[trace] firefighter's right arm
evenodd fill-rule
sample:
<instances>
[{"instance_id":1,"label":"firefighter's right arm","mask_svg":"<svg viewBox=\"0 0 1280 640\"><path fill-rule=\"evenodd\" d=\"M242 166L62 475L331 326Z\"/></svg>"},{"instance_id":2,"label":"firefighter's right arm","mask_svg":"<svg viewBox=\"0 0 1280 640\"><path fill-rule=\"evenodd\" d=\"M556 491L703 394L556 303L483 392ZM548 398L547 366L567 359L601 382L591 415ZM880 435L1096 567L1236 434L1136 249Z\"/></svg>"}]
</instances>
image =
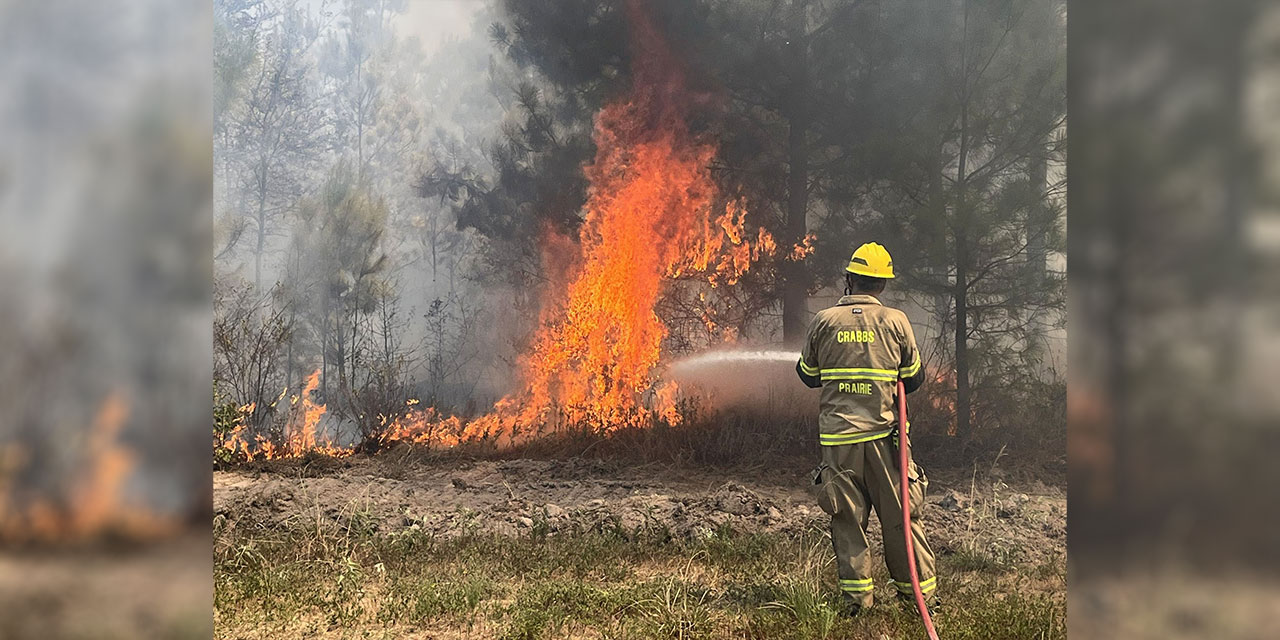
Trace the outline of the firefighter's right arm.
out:
<instances>
[{"instance_id":1,"label":"firefighter's right arm","mask_svg":"<svg viewBox=\"0 0 1280 640\"><path fill-rule=\"evenodd\" d=\"M821 388L820 371L817 356L817 346L816 341L819 321L816 315L811 321L806 336L805 344L801 352L801 356L796 365L796 371L801 380L808 388Z\"/></svg>"},{"instance_id":2,"label":"firefighter's right arm","mask_svg":"<svg viewBox=\"0 0 1280 640\"><path fill-rule=\"evenodd\" d=\"M918 349L910 322L903 316L903 335L901 361L899 376L902 380L906 393L910 394L922 386L925 375L920 353Z\"/></svg>"}]
</instances>

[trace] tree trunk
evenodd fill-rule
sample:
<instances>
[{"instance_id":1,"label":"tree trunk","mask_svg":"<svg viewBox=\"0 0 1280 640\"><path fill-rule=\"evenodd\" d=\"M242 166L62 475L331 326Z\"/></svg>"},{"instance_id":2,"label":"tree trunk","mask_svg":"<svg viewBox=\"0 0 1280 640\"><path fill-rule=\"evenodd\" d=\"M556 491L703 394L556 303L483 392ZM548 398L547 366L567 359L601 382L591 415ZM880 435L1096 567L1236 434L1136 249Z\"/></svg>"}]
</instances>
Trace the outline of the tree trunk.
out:
<instances>
[{"instance_id":1,"label":"tree trunk","mask_svg":"<svg viewBox=\"0 0 1280 640\"><path fill-rule=\"evenodd\" d=\"M968 327L967 306L969 249L967 229L970 223L965 196L967 185L967 155L969 150L968 121L968 88L966 84L961 104L956 182L953 236L955 240L954 254L955 258L955 333L954 337L956 392L956 435L963 440L970 436L971 428L970 363L967 347ZM963 36L961 40L961 71L966 70L968 5L966 1L964 8Z\"/></svg>"},{"instance_id":2,"label":"tree trunk","mask_svg":"<svg viewBox=\"0 0 1280 640\"><path fill-rule=\"evenodd\" d=\"M265 249L266 228L265 197L265 188L259 192L257 212L257 241L255 251L255 291L261 291L262 260Z\"/></svg>"},{"instance_id":3,"label":"tree trunk","mask_svg":"<svg viewBox=\"0 0 1280 640\"><path fill-rule=\"evenodd\" d=\"M327 385L329 377L330 353L330 299L326 290L325 294L322 298L321 343L322 368L321 385L320 385L322 396L327 399L328 395L328 389Z\"/></svg>"},{"instance_id":4,"label":"tree trunk","mask_svg":"<svg viewBox=\"0 0 1280 640\"><path fill-rule=\"evenodd\" d=\"M1248 64L1246 60L1249 28L1256 11L1235 6L1227 15L1225 32L1236 40L1225 47L1222 71L1223 118L1227 125L1222 138L1222 175L1224 184L1223 221L1219 243L1220 273L1212 286L1220 289L1221 302L1216 311L1219 335L1223 341L1215 364L1216 378L1228 388L1239 390L1238 373L1245 358L1242 337L1244 333L1240 320L1244 311L1249 279L1247 238L1245 226L1246 197L1250 184L1250 144L1246 142L1245 123L1247 115L1243 101ZM1223 394L1225 402L1233 403L1241 398L1233 394Z\"/></svg>"},{"instance_id":5,"label":"tree trunk","mask_svg":"<svg viewBox=\"0 0 1280 640\"><path fill-rule=\"evenodd\" d=\"M294 343L297 335L295 329L297 326L297 311L296 302L289 297L285 297L288 301L290 317L289 321L288 344L288 351L286 361L286 374L285 389L293 389L292 379L294 360ZM293 260L293 272L297 274L300 270L298 263L300 256L296 251L291 253Z\"/></svg>"},{"instance_id":6,"label":"tree trunk","mask_svg":"<svg viewBox=\"0 0 1280 640\"><path fill-rule=\"evenodd\" d=\"M286 374L285 389L292 389L293 360L294 354L294 342L292 329L296 320L296 315L292 310L290 313L290 333L286 357Z\"/></svg>"},{"instance_id":7,"label":"tree trunk","mask_svg":"<svg viewBox=\"0 0 1280 640\"><path fill-rule=\"evenodd\" d=\"M1116 482L1116 497L1120 504L1130 504L1132 469L1135 461L1131 392L1131 370L1129 361L1130 337L1128 326L1132 314L1131 301L1127 285L1132 275L1128 253L1133 250L1129 214L1140 204L1128 183L1112 179L1110 198L1115 205L1111 210L1123 213L1110 216L1109 228L1111 256L1103 271L1103 282L1108 294L1106 302L1110 311L1105 314L1106 384L1107 404L1113 408L1112 431L1113 460L1122 462L1112 469ZM1122 168L1129 158L1119 161ZM1117 170L1112 175L1121 175L1122 171Z\"/></svg>"},{"instance_id":8,"label":"tree trunk","mask_svg":"<svg viewBox=\"0 0 1280 640\"><path fill-rule=\"evenodd\" d=\"M807 144L808 112L806 101L808 92L807 35L807 2L799 1L796 7L796 16L791 43L792 52L791 69L792 86L787 116L789 125L788 146L789 173L788 178L788 197L782 247L784 252L790 247L802 242L807 232L809 150ZM800 260L782 262L782 287L783 341L793 345L803 340L807 322L807 282L805 266Z\"/></svg>"},{"instance_id":9,"label":"tree trunk","mask_svg":"<svg viewBox=\"0 0 1280 640\"><path fill-rule=\"evenodd\" d=\"M1038 287L1044 280L1047 270L1047 239L1051 226L1055 222L1050 215L1051 207L1047 196L1044 192L1047 188L1047 152L1043 151L1032 158L1028 171L1028 179L1033 189L1042 194L1036 204L1029 213L1026 226L1027 240L1027 285L1033 288ZM1046 135L1045 150L1051 143L1051 139L1054 134L1051 132Z\"/></svg>"},{"instance_id":10,"label":"tree trunk","mask_svg":"<svg viewBox=\"0 0 1280 640\"><path fill-rule=\"evenodd\" d=\"M954 297L955 303L955 332L954 339L956 382L956 435L963 439L970 435L971 427L970 423L971 405L969 378L970 363L967 347L968 324L967 311L967 266L968 258L967 235L962 225L957 228L955 236L956 281Z\"/></svg>"}]
</instances>

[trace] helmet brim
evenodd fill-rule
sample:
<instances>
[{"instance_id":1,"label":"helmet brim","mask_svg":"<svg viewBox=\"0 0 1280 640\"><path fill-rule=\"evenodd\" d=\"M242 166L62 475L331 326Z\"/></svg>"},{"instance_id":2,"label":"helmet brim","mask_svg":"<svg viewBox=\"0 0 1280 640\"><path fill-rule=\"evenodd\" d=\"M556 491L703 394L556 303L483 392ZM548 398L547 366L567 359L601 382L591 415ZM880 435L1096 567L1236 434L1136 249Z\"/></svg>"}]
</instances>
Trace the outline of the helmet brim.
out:
<instances>
[{"instance_id":1,"label":"helmet brim","mask_svg":"<svg viewBox=\"0 0 1280 640\"><path fill-rule=\"evenodd\" d=\"M852 264L844 270L848 273L869 277L885 279L894 279L895 275L891 271L887 274L879 273L874 272L868 268L859 266L855 268Z\"/></svg>"}]
</instances>

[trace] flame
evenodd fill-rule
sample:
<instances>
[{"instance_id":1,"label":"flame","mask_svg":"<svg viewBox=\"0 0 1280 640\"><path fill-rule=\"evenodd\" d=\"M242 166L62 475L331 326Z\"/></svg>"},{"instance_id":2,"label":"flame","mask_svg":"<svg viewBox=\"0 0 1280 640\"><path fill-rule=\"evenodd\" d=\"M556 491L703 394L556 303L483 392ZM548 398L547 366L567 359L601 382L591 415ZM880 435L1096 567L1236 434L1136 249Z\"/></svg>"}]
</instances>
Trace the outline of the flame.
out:
<instances>
[{"instance_id":1,"label":"flame","mask_svg":"<svg viewBox=\"0 0 1280 640\"><path fill-rule=\"evenodd\" d=\"M1084 487L1079 493L1095 504L1104 504L1114 499L1117 488L1117 463L1115 445L1115 408L1110 398L1095 386L1085 381L1070 381L1071 387L1067 397L1067 417L1070 435L1067 446L1067 454L1071 471L1072 491L1077 491L1076 486Z\"/></svg>"},{"instance_id":2,"label":"flame","mask_svg":"<svg viewBox=\"0 0 1280 640\"><path fill-rule=\"evenodd\" d=\"M638 2L629 2L634 68L631 94L604 107L595 120L596 157L584 172L590 184L578 245L568 249L571 258L564 268L563 243L551 241L545 245L563 249L545 260L553 278L543 302L542 323L519 367L523 388L498 402L490 413L468 422L442 418L431 408L413 411L391 422L384 440L426 442L448 446L476 437L511 442L563 426L586 427L603 433L627 426L645 426L657 419L672 424L681 422L675 384L658 384L657 373L668 328L655 309L670 280L699 278L711 288L734 284L758 262L777 253L777 243L764 228L749 229L744 204L720 195L709 170L716 151L713 141L690 132L687 122L691 102L682 68Z\"/></svg>"},{"instance_id":3,"label":"flame","mask_svg":"<svg viewBox=\"0 0 1280 640\"><path fill-rule=\"evenodd\" d=\"M285 442L280 453L280 457L299 454L307 451L334 448L332 443L326 439L322 442L317 436L317 431L321 417L327 412L327 406L312 401L312 395L318 387L321 370L316 369L307 379L299 397L291 398L291 404L296 408L288 425Z\"/></svg>"},{"instance_id":4,"label":"flame","mask_svg":"<svg viewBox=\"0 0 1280 640\"><path fill-rule=\"evenodd\" d=\"M233 458L248 460L261 459L265 460L298 457L311 452L337 457L343 457L353 454L355 449L337 444L330 435L322 433L320 426L321 419L327 412L327 405L313 401L313 395L319 386L321 370L317 369L308 376L300 393L290 397L290 409L283 440L276 442L260 433L251 439L247 435L249 428L249 421L256 408L256 403L250 403L236 408L240 416L236 426L223 441L214 443L215 448L221 448L229 452Z\"/></svg>"},{"instance_id":5,"label":"flame","mask_svg":"<svg viewBox=\"0 0 1280 640\"><path fill-rule=\"evenodd\" d=\"M773 256L778 246L770 233L763 228L758 228L753 242L747 236L745 216L746 212L741 202L733 201L726 206L723 214L713 220L709 218L684 246L663 274L669 280L690 275L703 278L713 288L722 285L733 285L761 259Z\"/></svg>"},{"instance_id":6,"label":"flame","mask_svg":"<svg viewBox=\"0 0 1280 640\"><path fill-rule=\"evenodd\" d=\"M816 238L815 234L809 233L803 238L801 242L794 245L788 254L787 259L791 261L802 261L814 252L816 248L814 245Z\"/></svg>"},{"instance_id":7,"label":"flame","mask_svg":"<svg viewBox=\"0 0 1280 640\"><path fill-rule=\"evenodd\" d=\"M136 462L131 453L114 445L128 414L127 404L120 394L110 395L100 409L91 432L88 447L88 455L92 463L88 478L73 495L71 524L72 530L81 533L105 521L116 505L114 500L120 493L123 481Z\"/></svg>"},{"instance_id":8,"label":"flame","mask_svg":"<svg viewBox=\"0 0 1280 640\"><path fill-rule=\"evenodd\" d=\"M670 330L655 308L673 280L694 280L711 289L734 285L755 265L778 254L777 241L763 228L751 228L744 203L719 193L709 169L716 152L714 141L690 131L687 119L698 98L687 87L681 63L668 48L640 1L628 2L634 65L631 93L603 107L594 122L595 158L583 171L590 184L577 244L551 231L543 235L544 265L549 281L543 295L539 328L517 366L518 390L497 402L489 413L467 421L409 401L398 416L380 416L383 442L415 442L447 447L480 438L506 445L562 428L587 428L603 434L627 426L681 422L675 384L658 382L663 343ZM269 448L266 457L287 456L318 447L341 454L350 452L315 440L311 422L324 412L302 409L304 427L281 448ZM737 334L720 326L712 312L704 312L703 323L731 341ZM811 251L811 237L785 252L788 259L801 259Z\"/></svg>"},{"instance_id":9,"label":"flame","mask_svg":"<svg viewBox=\"0 0 1280 640\"><path fill-rule=\"evenodd\" d=\"M929 366L925 369L931 377L930 391L928 398L931 406L947 418L947 436L954 437L958 435L956 395L956 372L954 368L945 369ZM970 405L970 424L978 424L978 419L977 405Z\"/></svg>"},{"instance_id":10,"label":"flame","mask_svg":"<svg viewBox=\"0 0 1280 640\"><path fill-rule=\"evenodd\" d=\"M129 406L124 394L116 391L105 399L92 422L84 448L87 470L64 495L55 499L47 496L33 497L22 506L12 498L9 479L28 463L23 451L12 444L0 459L0 540L82 541L103 533L109 532L133 538L154 538L172 533L178 526L175 518L154 512L124 499L126 483L136 469L137 459L133 452L119 443L119 437L129 415Z\"/></svg>"}]
</instances>

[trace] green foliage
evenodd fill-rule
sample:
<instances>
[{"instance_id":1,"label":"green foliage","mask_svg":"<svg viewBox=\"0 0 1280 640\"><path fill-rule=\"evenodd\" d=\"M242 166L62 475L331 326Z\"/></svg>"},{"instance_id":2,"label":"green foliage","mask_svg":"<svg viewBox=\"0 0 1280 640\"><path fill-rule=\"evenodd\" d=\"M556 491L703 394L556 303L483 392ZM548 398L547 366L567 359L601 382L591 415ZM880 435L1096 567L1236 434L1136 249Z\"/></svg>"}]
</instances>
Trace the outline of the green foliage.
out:
<instances>
[{"instance_id":1,"label":"green foliage","mask_svg":"<svg viewBox=\"0 0 1280 640\"><path fill-rule=\"evenodd\" d=\"M824 222L822 237L840 244L823 248L828 263L837 262L858 237L881 236L892 249L900 275L895 285L919 296L937 332L934 367L955 373L955 419L962 440L977 436L974 430L990 424L984 418L1017 405L999 402L998 391L1029 376L1049 379L1050 334L1065 323L1065 171L1065 9L1061 2L1010 3L997 0L964 0L930 5L930 17L923 17L915 3L902 3L902 13L918 26L903 30L900 45L911 51L916 73L885 80L915 106L903 111L895 127L907 132L895 144L886 175L861 194L850 214L832 216ZM1052 419L1050 429L1059 430L1066 417Z\"/></svg>"},{"instance_id":2,"label":"green foliage","mask_svg":"<svg viewBox=\"0 0 1280 640\"><path fill-rule=\"evenodd\" d=\"M213 446L214 463L224 465L233 462L233 452L221 446L235 429L240 426L244 417L238 406L234 402L230 402L219 393L218 387L215 381L213 388Z\"/></svg>"},{"instance_id":3,"label":"green foliage","mask_svg":"<svg viewBox=\"0 0 1280 640\"><path fill-rule=\"evenodd\" d=\"M383 242L389 211L385 200L372 193L350 164L341 162L332 168L319 193L300 202L284 289L288 305L297 310L303 320L325 367L325 374L336 373L336 382L326 376L322 381L324 391L336 386L344 400L350 399L352 391L372 375L370 354L372 333L366 321L395 294L384 274L390 263ZM335 404L330 408L350 415L356 413L350 404Z\"/></svg>"},{"instance_id":4,"label":"green foliage","mask_svg":"<svg viewBox=\"0 0 1280 640\"><path fill-rule=\"evenodd\" d=\"M838 600L833 599L828 591L809 581L793 580L784 583L777 588L777 598L763 605L762 610L783 613L792 617L796 626L796 631L804 637L828 638L843 612Z\"/></svg>"},{"instance_id":5,"label":"green foliage","mask_svg":"<svg viewBox=\"0 0 1280 640\"><path fill-rule=\"evenodd\" d=\"M819 252L802 267L779 265L780 280L753 275L747 290L764 298L738 300L737 324L767 335L777 327L752 323L781 300L786 323L794 292L836 282L850 247L875 236L893 247L903 277L895 284L922 300L941 336L935 364L945 369L958 360L964 414L992 387L1007 383L1011 373L1043 370L1047 335L1062 321L1064 272L1056 261L1064 251L1061 163L1065 153L1065 11L1062 2L1011 3L993 0L911 1L882 6L850 1L816 3L793 0L720 1L644 3L670 46L690 66L688 93L713 92L722 98L689 110L693 127L717 143L716 178L725 193L744 200L751 222L765 226L787 247L810 222L816 225ZM491 40L519 66L537 71L547 86L521 84L512 90L521 125L505 130L505 142L491 150L496 182L445 170L423 177L423 193L459 201L459 222L501 242L504 270L526 275L540 270L531 247L513 250L507 241L532 243L547 225L572 232L585 195L577 168L590 159L590 120L602 104L626 91L632 62L625 4L614 0L576 0L549 5L531 0L505 0L506 20L490 27ZM946 332L956 326L957 310L964 323L965 344L955 347Z\"/></svg>"},{"instance_id":6,"label":"green foliage","mask_svg":"<svg viewBox=\"0 0 1280 640\"><path fill-rule=\"evenodd\" d=\"M215 128L219 129L225 122L222 117L233 103L240 98L245 80L257 56L258 18L252 15L250 10L255 4L253 0L228 1L214 2L213 39L214 100Z\"/></svg>"},{"instance_id":7,"label":"green foliage","mask_svg":"<svg viewBox=\"0 0 1280 640\"><path fill-rule=\"evenodd\" d=\"M492 583L487 578L473 578L455 582L430 583L417 580L406 580L402 583L393 585L391 597L379 615L387 622L405 621L411 624L426 624L444 617L451 617L460 622L473 622L481 604L493 595Z\"/></svg>"}]
</instances>

